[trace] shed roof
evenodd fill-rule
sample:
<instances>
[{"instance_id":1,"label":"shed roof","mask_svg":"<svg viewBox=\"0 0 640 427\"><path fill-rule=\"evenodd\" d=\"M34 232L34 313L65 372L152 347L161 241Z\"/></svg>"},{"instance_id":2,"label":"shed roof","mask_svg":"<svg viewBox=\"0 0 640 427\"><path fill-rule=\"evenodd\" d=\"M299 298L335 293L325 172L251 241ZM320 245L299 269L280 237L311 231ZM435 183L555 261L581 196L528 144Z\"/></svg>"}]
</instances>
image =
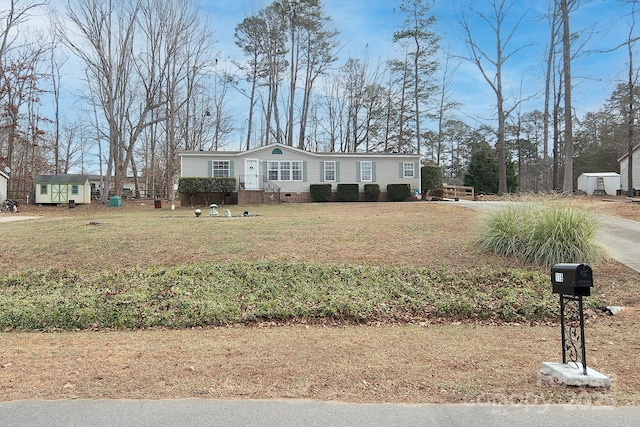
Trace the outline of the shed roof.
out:
<instances>
[{"instance_id":1,"label":"shed roof","mask_svg":"<svg viewBox=\"0 0 640 427\"><path fill-rule=\"evenodd\" d=\"M40 175L35 179L35 183L41 183L64 184L84 184L89 178L85 175L77 174L62 174L58 175Z\"/></svg>"},{"instance_id":2,"label":"shed roof","mask_svg":"<svg viewBox=\"0 0 640 427\"><path fill-rule=\"evenodd\" d=\"M584 173L580 174L589 177L620 177L620 174L613 172L596 172L592 173Z\"/></svg>"}]
</instances>

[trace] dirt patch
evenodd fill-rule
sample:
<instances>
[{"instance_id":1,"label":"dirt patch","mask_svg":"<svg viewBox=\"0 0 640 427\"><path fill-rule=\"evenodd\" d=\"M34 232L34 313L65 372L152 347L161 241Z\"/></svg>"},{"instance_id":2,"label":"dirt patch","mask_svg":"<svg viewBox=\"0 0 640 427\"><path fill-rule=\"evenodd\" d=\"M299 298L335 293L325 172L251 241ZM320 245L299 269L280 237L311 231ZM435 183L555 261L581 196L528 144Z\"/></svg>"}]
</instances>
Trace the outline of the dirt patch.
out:
<instances>
[{"instance_id":1,"label":"dirt patch","mask_svg":"<svg viewBox=\"0 0 640 427\"><path fill-rule=\"evenodd\" d=\"M455 324L451 325L332 327L298 325L273 327L267 324L251 328L222 328L172 331L100 332L42 334L4 334L0 336L0 387L2 400L78 398L85 399L169 399L189 398L230 399L297 398L359 402L445 403L458 402L545 404L575 402L598 405L636 405L640 403L640 384L636 370L640 331L637 311L629 310L621 316L592 318L587 326L588 365L610 377L613 385L610 390L582 389L558 385L540 376L538 372L541 362L562 360L558 325L533 327L520 325L491 326Z\"/></svg>"}]
</instances>

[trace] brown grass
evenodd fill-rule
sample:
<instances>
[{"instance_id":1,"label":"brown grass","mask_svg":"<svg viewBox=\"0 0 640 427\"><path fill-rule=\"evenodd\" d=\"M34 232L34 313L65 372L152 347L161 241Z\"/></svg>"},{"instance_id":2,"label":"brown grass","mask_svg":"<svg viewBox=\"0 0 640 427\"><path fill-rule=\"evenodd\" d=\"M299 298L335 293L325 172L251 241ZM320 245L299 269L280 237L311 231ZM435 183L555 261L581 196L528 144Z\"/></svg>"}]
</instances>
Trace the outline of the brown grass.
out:
<instances>
[{"instance_id":1,"label":"brown grass","mask_svg":"<svg viewBox=\"0 0 640 427\"><path fill-rule=\"evenodd\" d=\"M136 399L183 398L190 397L232 399L255 398L304 398L358 402L442 402L636 404L640 403L640 376L637 372L637 355L640 349L640 313L632 306L614 318L590 310L587 330L588 365L613 379L610 391L578 389L551 383L537 376L540 362L560 360L559 326L489 325L460 324L432 325L326 326L261 324L256 326L168 331L45 333L0 333L0 399L115 398ZM230 207L235 215L248 209L254 216L247 218L194 218L191 209L153 209L153 205L128 202L122 210L92 205L74 209L29 207L21 213L44 216L36 221L2 224L3 246L0 273L47 266L80 268L87 270L127 268L134 265L170 265L209 260L218 261L235 258L308 260L368 264L415 264L452 267L480 263L505 266L510 261L481 256L470 250L469 243L479 225L477 211L434 203L380 204L342 204ZM637 286L640 275L616 263L596 270L597 277ZM589 206L634 216L638 211L622 200Z\"/></svg>"}]
</instances>

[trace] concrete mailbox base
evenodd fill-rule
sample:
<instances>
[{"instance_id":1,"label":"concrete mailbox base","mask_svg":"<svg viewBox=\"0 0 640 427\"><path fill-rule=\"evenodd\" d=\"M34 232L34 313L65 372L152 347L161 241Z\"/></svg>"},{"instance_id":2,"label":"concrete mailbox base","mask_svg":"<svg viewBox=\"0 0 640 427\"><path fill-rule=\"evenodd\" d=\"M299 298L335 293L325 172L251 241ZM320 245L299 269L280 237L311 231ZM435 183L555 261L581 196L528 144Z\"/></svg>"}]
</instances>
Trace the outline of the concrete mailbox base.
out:
<instances>
[{"instance_id":1,"label":"concrete mailbox base","mask_svg":"<svg viewBox=\"0 0 640 427\"><path fill-rule=\"evenodd\" d=\"M609 378L598 372L587 367L587 375L583 375L583 368L581 363L569 363L543 362L541 366L541 373L545 375L551 375L562 383L571 386L582 386L595 387L610 388L611 384Z\"/></svg>"}]
</instances>

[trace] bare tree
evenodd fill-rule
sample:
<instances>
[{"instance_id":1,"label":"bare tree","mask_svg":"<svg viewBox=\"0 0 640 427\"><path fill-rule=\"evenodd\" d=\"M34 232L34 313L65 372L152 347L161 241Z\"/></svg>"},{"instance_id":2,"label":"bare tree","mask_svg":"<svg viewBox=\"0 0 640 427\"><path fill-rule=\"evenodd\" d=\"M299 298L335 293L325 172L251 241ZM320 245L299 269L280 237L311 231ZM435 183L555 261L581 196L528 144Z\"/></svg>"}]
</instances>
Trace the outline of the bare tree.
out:
<instances>
[{"instance_id":1,"label":"bare tree","mask_svg":"<svg viewBox=\"0 0 640 427\"><path fill-rule=\"evenodd\" d=\"M76 30L71 33L63 25L58 25L61 38L70 49L85 65L88 78L87 84L92 88L92 92L96 97L94 101L99 108L107 124L106 134L109 142L109 154L105 181L106 189L110 188L111 179L114 175L114 188L118 193L124 182L126 171L125 155L126 147L125 143L128 102L131 102L131 93L135 92L133 79L134 43L136 16L139 11L137 7L130 9L127 1L114 6L110 0L68 0L66 7L67 17ZM101 193L101 202L106 203L109 197L108 190Z\"/></svg>"},{"instance_id":2,"label":"bare tree","mask_svg":"<svg viewBox=\"0 0 640 427\"><path fill-rule=\"evenodd\" d=\"M416 153L421 155L421 132L420 127L422 119L421 105L429 96L434 86L432 80L438 64L433 58L439 47L439 38L433 30L436 20L434 16L429 14L434 1L426 0L403 0L399 8L406 18L400 30L396 31L393 36L394 42L398 42L407 49L408 56L412 58L412 86L415 120Z\"/></svg>"},{"instance_id":3,"label":"bare tree","mask_svg":"<svg viewBox=\"0 0 640 427\"><path fill-rule=\"evenodd\" d=\"M510 113L516 107L517 103L510 109L505 108L505 98L503 86L503 66L513 55L526 46L521 46L507 52L509 45L526 14L521 15L507 33L503 35L505 21L509 15L515 2L503 0L489 0L493 15L488 16L481 12L473 12L477 17L491 28L495 37L495 56L490 56L488 52L481 47L478 41L474 36L468 13L461 11L460 22L465 33L465 41L469 50L469 56L465 59L475 64L496 96L497 118L498 122L496 150L498 159L499 175L498 193L503 194L508 191L507 182L505 146L505 128L506 120ZM493 71L487 70L487 65L492 67Z\"/></svg>"},{"instance_id":4,"label":"bare tree","mask_svg":"<svg viewBox=\"0 0 640 427\"><path fill-rule=\"evenodd\" d=\"M449 64L450 56L446 55L440 83L437 116L438 126L435 144L435 149L432 149L432 161L434 161L437 166L441 165L444 147L443 148L444 134L444 125L447 113L458 106L460 104L451 99L451 90L453 73L455 72L455 67L452 71Z\"/></svg>"},{"instance_id":5,"label":"bare tree","mask_svg":"<svg viewBox=\"0 0 640 427\"><path fill-rule=\"evenodd\" d=\"M338 46L337 38L338 32L334 29L329 27L331 23L331 19L323 14L319 2L318 5L311 10L310 16L306 17L302 30L302 65L304 73L303 95L298 140L298 146L301 150L305 148L306 130L311 102L311 96L317 80L320 76L326 74L327 70L336 60L335 52Z\"/></svg>"},{"instance_id":6,"label":"bare tree","mask_svg":"<svg viewBox=\"0 0 640 427\"><path fill-rule=\"evenodd\" d=\"M637 1L631 0L632 9L630 13L630 20L628 36L624 44L627 48L628 58L627 103L627 130L626 134L627 146L627 193L628 197L634 197L633 174L633 153L635 138L635 117L637 112L636 103L636 98L638 71L634 66L633 57L633 51L636 43L640 38L634 35L635 27L635 18Z\"/></svg>"},{"instance_id":7,"label":"bare tree","mask_svg":"<svg viewBox=\"0 0 640 427\"><path fill-rule=\"evenodd\" d=\"M559 14L557 2L553 1L549 9L549 18L550 38L548 48L546 61L545 80L544 112L543 117L544 121L543 126L543 163L545 170L543 174L543 186L544 190L548 191L555 187L556 183L557 169L553 167L552 180L549 176L550 169L549 160L549 138L551 93L552 75L557 54L557 50L559 26ZM554 156L554 165L557 165L557 160Z\"/></svg>"},{"instance_id":8,"label":"bare tree","mask_svg":"<svg viewBox=\"0 0 640 427\"><path fill-rule=\"evenodd\" d=\"M253 129L254 111L256 103L256 92L259 82L259 78L261 74L261 57L264 53L262 40L267 36L265 29L265 21L260 17L256 16L252 16L244 19L241 23L236 26L234 34L236 45L242 49L248 60L246 63L242 62L238 63L239 68L245 72L246 78L250 86L249 95L241 91L249 100L249 105L247 127L247 134L245 148L248 151L251 147L251 140Z\"/></svg>"},{"instance_id":9,"label":"bare tree","mask_svg":"<svg viewBox=\"0 0 640 427\"><path fill-rule=\"evenodd\" d=\"M26 26L33 14L47 3L30 0L10 0L6 9L0 11L0 129L4 134L4 138L0 138L0 162L12 172L8 192L25 192L26 178L33 174L36 152L34 144L38 143L34 136L39 135L38 123L40 122L35 105L39 104L42 91L42 81L45 77L43 66L44 56L50 47L42 35L26 31Z\"/></svg>"}]
</instances>

